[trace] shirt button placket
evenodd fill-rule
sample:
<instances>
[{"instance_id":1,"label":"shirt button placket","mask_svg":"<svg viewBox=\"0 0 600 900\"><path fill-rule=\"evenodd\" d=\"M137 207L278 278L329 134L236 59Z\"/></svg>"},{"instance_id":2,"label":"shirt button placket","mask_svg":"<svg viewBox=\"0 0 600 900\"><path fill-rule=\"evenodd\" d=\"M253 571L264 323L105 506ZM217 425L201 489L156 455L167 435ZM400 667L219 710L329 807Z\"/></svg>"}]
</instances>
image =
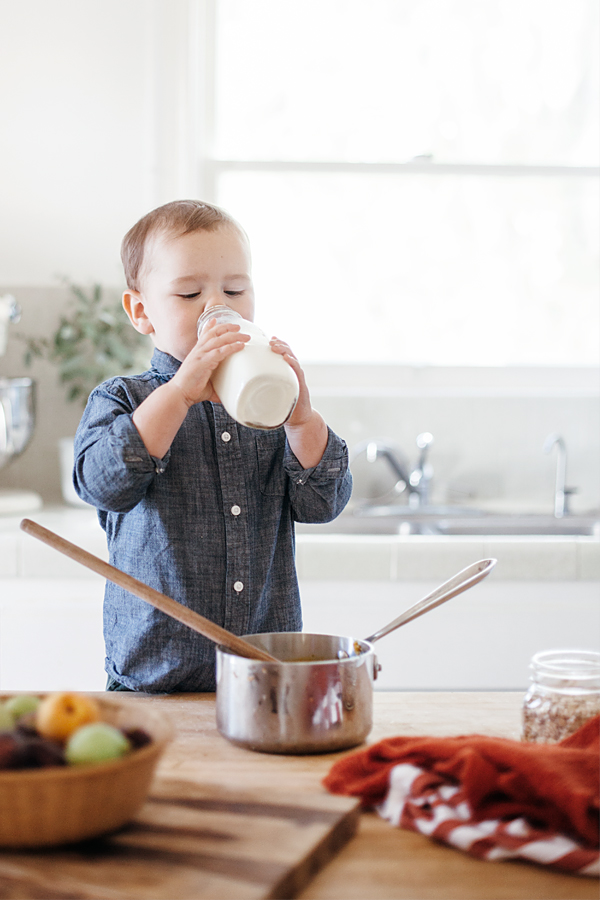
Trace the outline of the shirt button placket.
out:
<instances>
[{"instance_id":1,"label":"shirt button placket","mask_svg":"<svg viewBox=\"0 0 600 900\"><path fill-rule=\"evenodd\" d=\"M237 594L241 593L244 587L242 580L235 580L233 587ZM242 509L235 503L231 508L232 515L236 517L240 515Z\"/></svg>"},{"instance_id":2,"label":"shirt button placket","mask_svg":"<svg viewBox=\"0 0 600 900\"><path fill-rule=\"evenodd\" d=\"M217 434L220 438L219 468L226 514L230 517L226 524L226 549L228 582L230 586L225 606L224 626L236 632L245 631L248 612L245 608L249 581L247 554L246 516L242 513L245 507L241 501L244 489L244 481L240 474L240 465L241 459L236 432L229 429L223 411L217 407Z\"/></svg>"}]
</instances>

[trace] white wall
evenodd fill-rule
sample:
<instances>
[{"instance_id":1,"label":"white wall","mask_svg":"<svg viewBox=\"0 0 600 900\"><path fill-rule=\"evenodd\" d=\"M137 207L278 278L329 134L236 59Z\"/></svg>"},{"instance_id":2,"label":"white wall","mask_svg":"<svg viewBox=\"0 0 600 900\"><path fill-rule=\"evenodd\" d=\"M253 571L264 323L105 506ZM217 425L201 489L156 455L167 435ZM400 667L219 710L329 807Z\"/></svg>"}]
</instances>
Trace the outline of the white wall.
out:
<instances>
[{"instance_id":1,"label":"white wall","mask_svg":"<svg viewBox=\"0 0 600 900\"><path fill-rule=\"evenodd\" d=\"M23 365L23 347L15 334L42 336L54 330L68 297L59 280L63 276L86 285L97 282L122 289L120 242L125 232L146 211L178 196L197 195L199 188L195 155L202 142L201 112L190 89L189 69L199 64L205 30L202 18L203 4L182 0L11 0L0 0L0 273L0 294L13 293L22 307L21 323L9 327L8 350L0 360L0 378L33 375L37 383L37 422L33 440L23 455L0 471L0 488L27 488L39 492L47 503L60 500L57 438L74 432L82 410L67 403L53 367L39 361L31 371Z\"/></svg>"},{"instance_id":2,"label":"white wall","mask_svg":"<svg viewBox=\"0 0 600 900\"><path fill-rule=\"evenodd\" d=\"M181 140L197 124L186 117L187 104L193 105L183 77L190 62L186 46L191 29L199 29L198 21L188 21L195 5L182 0L21 0L0 0L0 110L1 114L0 181L0 292L7 287L56 284L57 273L78 280L122 284L119 250L121 236L144 213L180 192L195 189L194 164L179 148L186 145L193 153L195 144Z\"/></svg>"}]
</instances>

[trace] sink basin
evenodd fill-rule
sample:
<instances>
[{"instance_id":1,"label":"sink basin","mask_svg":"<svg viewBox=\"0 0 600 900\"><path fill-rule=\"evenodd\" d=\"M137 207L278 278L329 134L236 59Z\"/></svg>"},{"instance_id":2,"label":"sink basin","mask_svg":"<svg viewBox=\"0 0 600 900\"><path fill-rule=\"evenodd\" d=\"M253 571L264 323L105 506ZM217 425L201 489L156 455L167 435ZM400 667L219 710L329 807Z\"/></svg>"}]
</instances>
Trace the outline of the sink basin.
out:
<instances>
[{"instance_id":1,"label":"sink basin","mask_svg":"<svg viewBox=\"0 0 600 900\"><path fill-rule=\"evenodd\" d=\"M537 514L496 514L474 509L457 507L430 507L424 510L395 507L373 507L358 509L351 513L343 514L332 522L319 525L297 524L296 529L298 533L312 534L327 533L332 534L399 535L473 535L477 536L492 535L575 535L600 535L600 514L572 515L559 519L551 515Z\"/></svg>"}]
</instances>

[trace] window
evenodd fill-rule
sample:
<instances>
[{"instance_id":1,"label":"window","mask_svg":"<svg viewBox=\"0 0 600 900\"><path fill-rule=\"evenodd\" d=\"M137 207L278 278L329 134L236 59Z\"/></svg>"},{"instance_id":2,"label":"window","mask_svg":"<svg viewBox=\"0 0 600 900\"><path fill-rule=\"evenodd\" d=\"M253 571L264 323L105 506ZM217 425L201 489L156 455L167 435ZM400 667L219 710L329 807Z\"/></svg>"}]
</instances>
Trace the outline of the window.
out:
<instances>
[{"instance_id":1,"label":"window","mask_svg":"<svg viewBox=\"0 0 600 900\"><path fill-rule=\"evenodd\" d=\"M246 228L253 244L258 323L288 339L302 360L447 365L596 365L599 361L598 253L599 241L598 3L592 0L337 0L216 0L212 146L206 162L216 201L230 210Z\"/></svg>"}]
</instances>

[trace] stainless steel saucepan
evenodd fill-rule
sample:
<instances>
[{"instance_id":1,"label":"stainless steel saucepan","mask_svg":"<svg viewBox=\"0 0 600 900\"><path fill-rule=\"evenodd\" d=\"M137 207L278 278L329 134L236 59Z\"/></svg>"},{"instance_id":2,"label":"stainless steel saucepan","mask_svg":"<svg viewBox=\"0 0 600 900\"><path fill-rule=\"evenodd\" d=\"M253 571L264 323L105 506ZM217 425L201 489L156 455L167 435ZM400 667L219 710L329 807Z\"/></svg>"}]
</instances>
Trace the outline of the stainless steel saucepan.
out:
<instances>
[{"instance_id":1,"label":"stainless steel saucepan","mask_svg":"<svg viewBox=\"0 0 600 900\"><path fill-rule=\"evenodd\" d=\"M285 754L305 754L335 751L359 745L372 729L373 683L380 668L372 646L377 640L471 587L486 577L496 564L496 559L484 559L467 567L403 613L393 621L364 640L346 636L303 633L274 633L246 635L244 640L276 657L279 662L261 662L236 655L222 647L217 647L217 726L221 734L234 743L257 751Z\"/></svg>"},{"instance_id":2,"label":"stainless steel saucepan","mask_svg":"<svg viewBox=\"0 0 600 900\"><path fill-rule=\"evenodd\" d=\"M25 518L20 525L24 531L129 591L217 644L217 683L216 702L217 726L221 734L234 743L253 750L284 754L314 754L349 748L362 742L372 729L373 683L380 668L372 645L384 636L480 582L496 565L496 559L484 559L467 567L378 631L363 640L348 636L301 633L266 633L238 637L170 598L34 522Z\"/></svg>"}]
</instances>

